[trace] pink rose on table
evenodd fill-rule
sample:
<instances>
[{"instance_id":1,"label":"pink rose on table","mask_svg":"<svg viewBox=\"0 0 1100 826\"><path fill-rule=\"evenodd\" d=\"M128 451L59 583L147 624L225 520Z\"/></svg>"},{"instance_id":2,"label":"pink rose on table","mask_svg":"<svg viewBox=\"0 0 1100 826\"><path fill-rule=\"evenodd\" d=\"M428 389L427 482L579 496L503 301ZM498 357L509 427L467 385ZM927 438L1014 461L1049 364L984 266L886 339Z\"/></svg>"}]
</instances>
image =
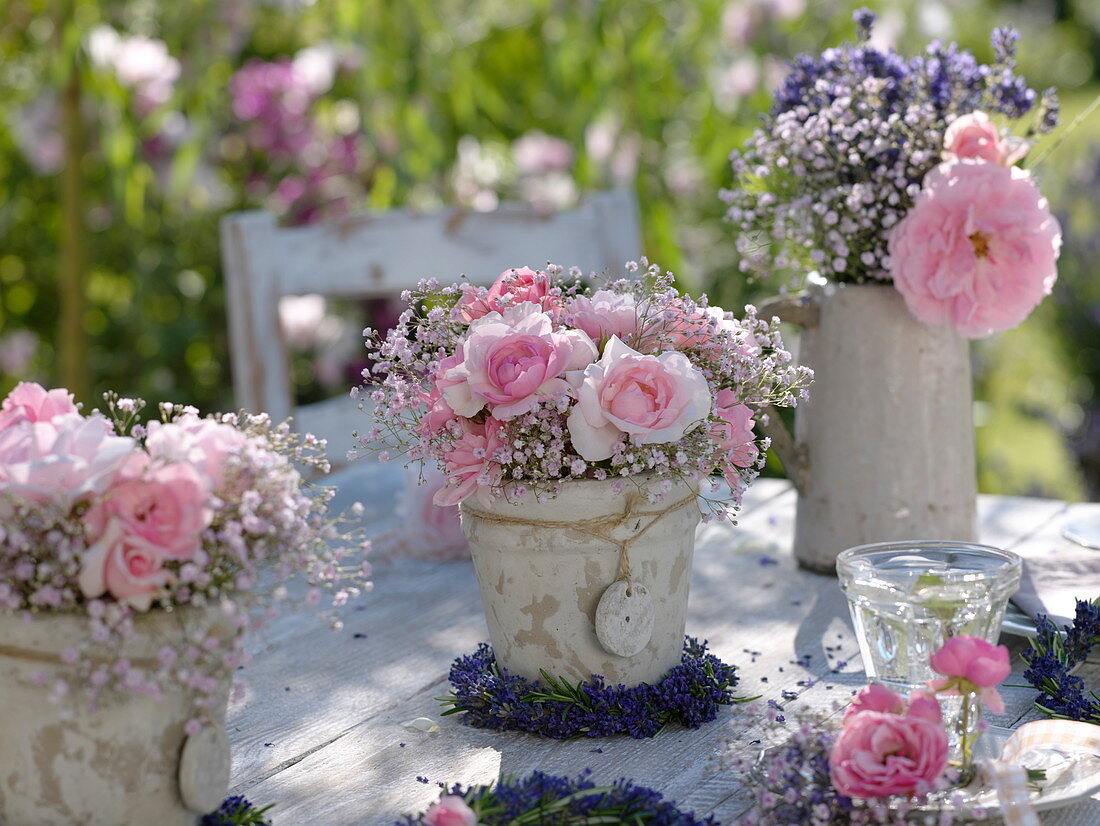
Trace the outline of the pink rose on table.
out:
<instances>
[{"instance_id":1,"label":"pink rose on table","mask_svg":"<svg viewBox=\"0 0 1100 826\"><path fill-rule=\"evenodd\" d=\"M550 294L551 279L548 273L541 271L534 271L527 267L505 270L482 298L470 292L463 296L459 303L463 317L468 321L473 321L492 312L502 312L508 307L530 302L538 305L540 309L552 312L560 305L560 299L555 295Z\"/></svg>"},{"instance_id":2,"label":"pink rose on table","mask_svg":"<svg viewBox=\"0 0 1100 826\"><path fill-rule=\"evenodd\" d=\"M634 295L627 293L622 294L600 289L589 296L576 296L567 307L567 311L571 316L571 324L584 332L595 342L615 336L625 340L638 330L640 310Z\"/></svg>"},{"instance_id":3,"label":"pink rose on table","mask_svg":"<svg viewBox=\"0 0 1100 826\"><path fill-rule=\"evenodd\" d=\"M416 473L407 473L405 486L397 504L397 511L402 520L402 526L398 529L396 538L408 556L440 560L469 558L469 546L462 532L459 509L456 505L439 506L433 501L435 494L446 486L446 477L435 467L425 469L422 481Z\"/></svg>"},{"instance_id":4,"label":"pink rose on table","mask_svg":"<svg viewBox=\"0 0 1100 826\"><path fill-rule=\"evenodd\" d=\"M933 789L947 767L948 741L944 727L922 716L902 715L879 711L862 711L846 718L830 755L830 774L834 787L843 795L855 798L872 799L893 795L923 794Z\"/></svg>"},{"instance_id":5,"label":"pink rose on table","mask_svg":"<svg viewBox=\"0 0 1100 826\"><path fill-rule=\"evenodd\" d=\"M447 795L429 807L423 816L423 822L428 826L477 826L478 818L476 814L461 797L454 795Z\"/></svg>"},{"instance_id":6,"label":"pink rose on table","mask_svg":"<svg viewBox=\"0 0 1100 826\"><path fill-rule=\"evenodd\" d=\"M930 661L931 668L944 678L928 682L929 689L937 693L952 695L975 693L979 694L986 706L996 713L1004 713L1003 702L995 687L1005 680L1011 672L1010 656L1007 647L1001 645L995 646L984 638L960 635L949 638L942 647L932 654Z\"/></svg>"},{"instance_id":7,"label":"pink rose on table","mask_svg":"<svg viewBox=\"0 0 1100 826\"><path fill-rule=\"evenodd\" d=\"M944 134L943 160L977 159L1005 166L1009 166L1022 158L1027 153L1028 145L1024 140L1002 137L999 130L986 114L980 111L976 111L957 118L949 125Z\"/></svg>"},{"instance_id":8,"label":"pink rose on table","mask_svg":"<svg viewBox=\"0 0 1100 826\"><path fill-rule=\"evenodd\" d=\"M906 710L906 704L900 696L882 684L873 683L863 687L852 700L846 709L842 719L846 722L854 715L866 711L873 711L891 714L904 714Z\"/></svg>"},{"instance_id":9,"label":"pink rose on table","mask_svg":"<svg viewBox=\"0 0 1100 826\"><path fill-rule=\"evenodd\" d=\"M165 593L173 578L171 572L162 567L165 556L163 549L152 545L140 537L129 532L129 528L117 520L111 520L100 538L85 551L78 582L85 597L92 599L108 594L140 611L148 611L154 598Z\"/></svg>"},{"instance_id":10,"label":"pink rose on table","mask_svg":"<svg viewBox=\"0 0 1100 826\"><path fill-rule=\"evenodd\" d=\"M114 436L109 422L101 416L82 417L77 414L64 414L47 421L24 421L0 431L0 491L41 503L53 502L65 508L101 493L111 485L116 474L138 447L131 438Z\"/></svg>"},{"instance_id":11,"label":"pink rose on table","mask_svg":"<svg viewBox=\"0 0 1100 826\"><path fill-rule=\"evenodd\" d=\"M130 537L139 539L142 546L154 547L163 558L178 560L190 559L199 548L203 531L211 524L210 483L190 464L183 462L160 464L137 453L121 472L119 480L85 513L84 520L89 537L95 542L104 536L110 526L119 526Z\"/></svg>"},{"instance_id":12,"label":"pink rose on table","mask_svg":"<svg viewBox=\"0 0 1100 826\"><path fill-rule=\"evenodd\" d=\"M971 159L942 164L927 174L912 209L889 236L891 274L912 315L929 324L949 322L964 336L978 337L1019 325L1050 291L1057 276L1056 264L1061 246L1060 227L1031 177L1025 171Z\"/></svg>"},{"instance_id":13,"label":"pink rose on table","mask_svg":"<svg viewBox=\"0 0 1100 826\"><path fill-rule=\"evenodd\" d=\"M467 432L455 442L452 448L443 458L446 485L437 491L433 497L434 504L443 507L457 504L475 494L487 505L490 498L489 489L500 480L501 468L494 460L495 455L505 444L500 435L500 422L489 416L483 426L469 421L463 423Z\"/></svg>"},{"instance_id":14,"label":"pink rose on table","mask_svg":"<svg viewBox=\"0 0 1100 826\"><path fill-rule=\"evenodd\" d=\"M565 371L581 368L591 363L598 354L590 338L581 331L558 332L554 330L552 320L533 303L526 302L500 313L491 313L472 323L463 346L463 362L444 371L440 389L448 405L460 416L473 417L488 405L494 418L505 420L530 412L544 398L568 392L569 386L561 376Z\"/></svg>"},{"instance_id":15,"label":"pink rose on table","mask_svg":"<svg viewBox=\"0 0 1100 826\"><path fill-rule=\"evenodd\" d=\"M683 435L707 419L711 408L711 394L704 375L681 353L670 351L657 356L640 354L612 336L599 361L589 365L578 379L577 400L568 419L568 428L573 446L581 457L589 461L598 461L612 457L616 445L625 433L641 444L665 444L679 440Z\"/></svg>"},{"instance_id":16,"label":"pink rose on table","mask_svg":"<svg viewBox=\"0 0 1100 826\"><path fill-rule=\"evenodd\" d=\"M191 413L186 413L167 423L153 421L149 422L145 446L151 457L172 462L189 462L212 482L215 491L221 491L226 481L226 472L232 457L240 454L247 442L248 437L235 426Z\"/></svg>"},{"instance_id":17,"label":"pink rose on table","mask_svg":"<svg viewBox=\"0 0 1100 826\"><path fill-rule=\"evenodd\" d=\"M60 388L47 390L37 383L21 382L7 395L0 407L0 431L22 422L49 422L56 416L79 413L72 395L66 390Z\"/></svg>"}]
</instances>

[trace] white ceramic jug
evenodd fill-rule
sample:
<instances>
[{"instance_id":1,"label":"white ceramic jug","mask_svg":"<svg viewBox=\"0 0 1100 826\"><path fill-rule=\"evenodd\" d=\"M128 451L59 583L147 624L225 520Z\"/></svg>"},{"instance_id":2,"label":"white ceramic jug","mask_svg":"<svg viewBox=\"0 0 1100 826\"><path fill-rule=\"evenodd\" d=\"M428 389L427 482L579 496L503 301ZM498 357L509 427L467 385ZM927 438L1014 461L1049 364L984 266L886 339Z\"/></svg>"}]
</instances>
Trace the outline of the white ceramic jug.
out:
<instances>
[{"instance_id":1,"label":"white ceramic jug","mask_svg":"<svg viewBox=\"0 0 1100 826\"><path fill-rule=\"evenodd\" d=\"M799 494L794 549L798 563L810 570L833 573L837 554L848 547L882 541L925 539L972 541L976 533L976 479L969 343L948 325L929 326L912 317L893 285L816 285L807 292L763 302L760 317L777 316L802 328L798 360L816 372L809 398L797 407L793 438L773 409L766 430Z\"/></svg>"}]
</instances>

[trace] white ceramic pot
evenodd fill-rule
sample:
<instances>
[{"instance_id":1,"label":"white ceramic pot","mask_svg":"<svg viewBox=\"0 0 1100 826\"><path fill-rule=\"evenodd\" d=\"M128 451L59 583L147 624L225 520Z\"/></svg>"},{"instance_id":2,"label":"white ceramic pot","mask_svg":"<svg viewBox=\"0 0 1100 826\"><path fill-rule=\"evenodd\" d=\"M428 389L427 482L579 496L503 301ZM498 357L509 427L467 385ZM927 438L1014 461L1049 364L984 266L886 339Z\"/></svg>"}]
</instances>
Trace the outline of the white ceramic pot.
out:
<instances>
[{"instance_id":1,"label":"white ceramic pot","mask_svg":"<svg viewBox=\"0 0 1100 826\"><path fill-rule=\"evenodd\" d=\"M892 285L839 285L762 304L761 316L775 315L803 326L798 360L815 371L814 386L796 411L794 439L783 428L774 411L767 431L799 493L794 553L802 567L832 574L837 554L846 548L876 542L916 539L974 541L976 533L976 479L969 342L947 325L928 326L913 317Z\"/></svg>"},{"instance_id":2,"label":"white ceramic pot","mask_svg":"<svg viewBox=\"0 0 1100 826\"><path fill-rule=\"evenodd\" d=\"M511 673L538 680L541 671L577 682L599 673L611 684L633 685L658 681L681 660L695 533L701 515L693 487L676 485L662 504L649 504L633 480L619 493L612 492L613 481L575 480L566 482L560 495L539 505L530 494L515 504L499 499L489 509L472 500L462 505L462 526L471 548L491 642L498 662ZM626 544L632 595L625 598L620 566L621 542ZM597 609L609 586L615 586L619 599L604 600L601 637L597 637ZM611 649L638 651L627 655L612 653ZM651 633L644 626L652 620Z\"/></svg>"},{"instance_id":3,"label":"white ceramic pot","mask_svg":"<svg viewBox=\"0 0 1100 826\"><path fill-rule=\"evenodd\" d=\"M60 661L60 653L86 634L87 620L73 615L37 615L29 622L18 616L4 615L0 617L0 822L6 826L195 826L199 816L217 808L228 792L230 749L222 728L230 680L225 679L216 722L190 739L184 732L184 723L196 715L192 693L184 687L168 690L160 700L137 696L105 700L97 711L51 702L47 687L70 667ZM136 619L136 633L124 652L135 665L153 661L162 645L178 646L187 627L215 628L217 613L186 610L173 612L155 611ZM36 672L45 672L47 689L35 679Z\"/></svg>"}]
</instances>

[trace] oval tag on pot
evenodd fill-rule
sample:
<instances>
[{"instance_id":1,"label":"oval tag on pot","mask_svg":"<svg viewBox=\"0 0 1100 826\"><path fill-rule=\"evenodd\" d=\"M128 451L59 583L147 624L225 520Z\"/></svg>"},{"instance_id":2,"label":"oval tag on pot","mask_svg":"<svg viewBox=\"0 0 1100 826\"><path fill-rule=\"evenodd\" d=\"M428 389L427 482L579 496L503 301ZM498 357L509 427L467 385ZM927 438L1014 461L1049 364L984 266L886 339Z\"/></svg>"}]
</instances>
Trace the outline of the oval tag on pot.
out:
<instances>
[{"instance_id":1,"label":"oval tag on pot","mask_svg":"<svg viewBox=\"0 0 1100 826\"><path fill-rule=\"evenodd\" d=\"M228 739L221 726L208 724L195 734L187 737L181 753L178 778L181 799L190 810L204 814L216 810L224 800L229 790L231 763L231 751Z\"/></svg>"},{"instance_id":2,"label":"oval tag on pot","mask_svg":"<svg viewBox=\"0 0 1100 826\"><path fill-rule=\"evenodd\" d=\"M632 585L623 579L611 584L603 594L597 607L595 621L595 633L602 647L609 653L625 657L633 656L644 650L652 635L655 617L653 602L645 587L636 583Z\"/></svg>"}]
</instances>

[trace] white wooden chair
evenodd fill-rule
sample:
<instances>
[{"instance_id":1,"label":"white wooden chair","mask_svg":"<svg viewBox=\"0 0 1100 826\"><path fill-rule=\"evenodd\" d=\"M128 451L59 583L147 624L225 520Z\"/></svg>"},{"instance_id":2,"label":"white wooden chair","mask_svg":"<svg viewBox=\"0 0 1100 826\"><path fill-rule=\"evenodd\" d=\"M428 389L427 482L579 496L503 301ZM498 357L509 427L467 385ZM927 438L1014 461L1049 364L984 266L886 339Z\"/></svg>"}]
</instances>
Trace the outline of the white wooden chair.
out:
<instances>
[{"instance_id":1,"label":"white wooden chair","mask_svg":"<svg viewBox=\"0 0 1100 826\"><path fill-rule=\"evenodd\" d=\"M267 411L277 422L293 414L297 429L328 439L330 457L338 464L353 443L351 432L367 430L368 419L348 395L296 408L287 350L279 325L278 304L283 296L310 294L347 298L386 297L414 287L421 278L435 277L447 284L464 272L473 283L488 285L508 267L545 265L547 261L588 271L622 272L622 264L643 254L634 193L618 190L590 194L576 209L547 215L521 204L506 204L490 214L456 210L425 213L398 210L377 214L365 213L306 227L280 228L271 212L232 213L221 220L221 250L226 281L233 383L237 406L253 412Z\"/></svg>"}]
</instances>

